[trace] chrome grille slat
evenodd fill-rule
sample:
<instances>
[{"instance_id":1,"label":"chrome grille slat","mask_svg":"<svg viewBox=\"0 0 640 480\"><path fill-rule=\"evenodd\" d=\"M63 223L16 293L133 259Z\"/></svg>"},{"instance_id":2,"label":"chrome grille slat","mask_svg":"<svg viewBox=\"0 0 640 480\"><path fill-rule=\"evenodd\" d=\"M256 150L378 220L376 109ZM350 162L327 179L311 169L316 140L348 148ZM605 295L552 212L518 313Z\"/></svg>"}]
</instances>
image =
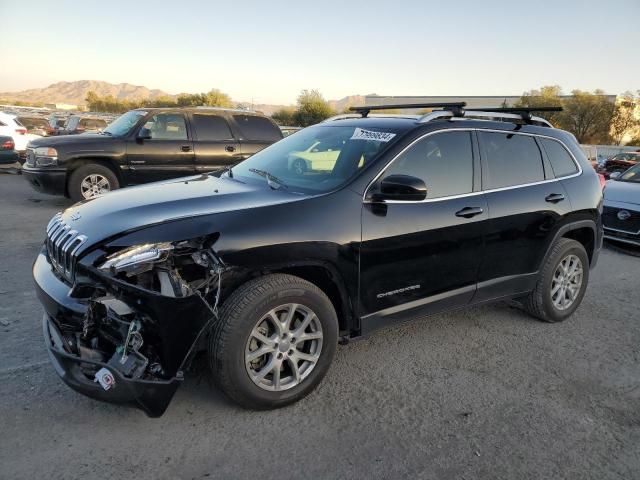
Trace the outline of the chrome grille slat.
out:
<instances>
[{"instance_id":1,"label":"chrome grille slat","mask_svg":"<svg viewBox=\"0 0 640 480\"><path fill-rule=\"evenodd\" d=\"M76 230L62 220L62 214L58 212L51 220L47 226L46 233L47 231L46 247L49 258L55 270L65 277L69 282L74 282L75 272L75 257L81 246L87 241L87 237L81 234Z\"/></svg>"}]
</instances>

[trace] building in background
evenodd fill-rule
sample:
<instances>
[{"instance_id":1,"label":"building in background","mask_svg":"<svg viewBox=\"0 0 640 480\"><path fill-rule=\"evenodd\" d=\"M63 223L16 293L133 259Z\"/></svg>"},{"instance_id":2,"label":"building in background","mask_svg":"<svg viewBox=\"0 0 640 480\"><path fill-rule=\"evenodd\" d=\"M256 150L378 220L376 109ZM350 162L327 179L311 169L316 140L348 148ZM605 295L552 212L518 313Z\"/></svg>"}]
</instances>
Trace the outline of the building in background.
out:
<instances>
[{"instance_id":1,"label":"building in background","mask_svg":"<svg viewBox=\"0 0 640 480\"><path fill-rule=\"evenodd\" d=\"M44 106L52 110L60 110L77 111L81 111L86 109L86 107L82 106L75 105L62 103L45 103Z\"/></svg>"}]
</instances>

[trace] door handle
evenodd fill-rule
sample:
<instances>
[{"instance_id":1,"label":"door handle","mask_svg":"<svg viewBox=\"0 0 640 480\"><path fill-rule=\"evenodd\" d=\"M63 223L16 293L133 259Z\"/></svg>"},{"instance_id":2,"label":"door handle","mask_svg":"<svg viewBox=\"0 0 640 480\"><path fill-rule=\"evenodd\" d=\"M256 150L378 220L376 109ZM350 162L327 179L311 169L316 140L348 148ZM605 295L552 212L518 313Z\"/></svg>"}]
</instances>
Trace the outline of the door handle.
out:
<instances>
[{"instance_id":1,"label":"door handle","mask_svg":"<svg viewBox=\"0 0 640 480\"><path fill-rule=\"evenodd\" d=\"M188 145L185 145L181 146L181 151L185 152L189 152L192 151L192 147Z\"/></svg>"},{"instance_id":2,"label":"door handle","mask_svg":"<svg viewBox=\"0 0 640 480\"><path fill-rule=\"evenodd\" d=\"M466 218L471 218L477 215L481 215L484 211L482 208L478 207L466 207L454 213L456 216Z\"/></svg>"},{"instance_id":3,"label":"door handle","mask_svg":"<svg viewBox=\"0 0 640 480\"><path fill-rule=\"evenodd\" d=\"M563 194L552 193L545 197L545 201L551 203L557 203L564 200L565 198Z\"/></svg>"},{"instance_id":4,"label":"door handle","mask_svg":"<svg viewBox=\"0 0 640 480\"><path fill-rule=\"evenodd\" d=\"M231 145L227 146L226 145L225 150L227 152L231 152L229 153L235 152L236 148L233 146L229 146Z\"/></svg>"}]
</instances>

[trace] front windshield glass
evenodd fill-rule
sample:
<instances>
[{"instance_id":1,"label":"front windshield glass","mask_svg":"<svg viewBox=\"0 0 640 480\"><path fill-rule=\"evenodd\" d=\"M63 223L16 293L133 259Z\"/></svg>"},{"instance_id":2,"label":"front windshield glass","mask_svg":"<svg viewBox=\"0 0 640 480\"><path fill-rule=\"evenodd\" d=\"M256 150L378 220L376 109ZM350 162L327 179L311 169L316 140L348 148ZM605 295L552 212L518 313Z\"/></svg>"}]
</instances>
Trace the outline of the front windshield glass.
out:
<instances>
[{"instance_id":1,"label":"front windshield glass","mask_svg":"<svg viewBox=\"0 0 640 480\"><path fill-rule=\"evenodd\" d=\"M635 166L630 168L621 174L618 180L623 181L629 182L640 183L640 163Z\"/></svg>"},{"instance_id":2,"label":"front windshield glass","mask_svg":"<svg viewBox=\"0 0 640 480\"><path fill-rule=\"evenodd\" d=\"M279 141L232 168L230 176L235 179L267 182L272 189L284 188L303 193L317 193L326 192L336 188L352 178L367 165L371 163L381 151L400 137L397 131L372 127L365 129L352 126L333 125L318 125L306 128Z\"/></svg>"},{"instance_id":3,"label":"front windshield glass","mask_svg":"<svg viewBox=\"0 0 640 480\"><path fill-rule=\"evenodd\" d=\"M121 136L127 134L135 125L142 116L146 115L147 112L138 110L134 110L126 113L117 118L106 127L102 132L114 136Z\"/></svg>"}]
</instances>

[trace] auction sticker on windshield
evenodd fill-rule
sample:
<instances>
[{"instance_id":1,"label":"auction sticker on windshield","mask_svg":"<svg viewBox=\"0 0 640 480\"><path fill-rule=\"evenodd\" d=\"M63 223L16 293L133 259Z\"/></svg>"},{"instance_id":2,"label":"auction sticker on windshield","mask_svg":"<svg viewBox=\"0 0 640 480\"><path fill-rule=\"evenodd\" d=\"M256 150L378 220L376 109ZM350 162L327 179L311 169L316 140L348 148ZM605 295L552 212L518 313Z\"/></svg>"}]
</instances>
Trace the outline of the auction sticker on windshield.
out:
<instances>
[{"instance_id":1,"label":"auction sticker on windshield","mask_svg":"<svg viewBox=\"0 0 640 480\"><path fill-rule=\"evenodd\" d=\"M383 132L371 131L359 128L355 128L355 130L350 140L370 140L383 142L387 142L394 138L396 134L395 133Z\"/></svg>"}]
</instances>

